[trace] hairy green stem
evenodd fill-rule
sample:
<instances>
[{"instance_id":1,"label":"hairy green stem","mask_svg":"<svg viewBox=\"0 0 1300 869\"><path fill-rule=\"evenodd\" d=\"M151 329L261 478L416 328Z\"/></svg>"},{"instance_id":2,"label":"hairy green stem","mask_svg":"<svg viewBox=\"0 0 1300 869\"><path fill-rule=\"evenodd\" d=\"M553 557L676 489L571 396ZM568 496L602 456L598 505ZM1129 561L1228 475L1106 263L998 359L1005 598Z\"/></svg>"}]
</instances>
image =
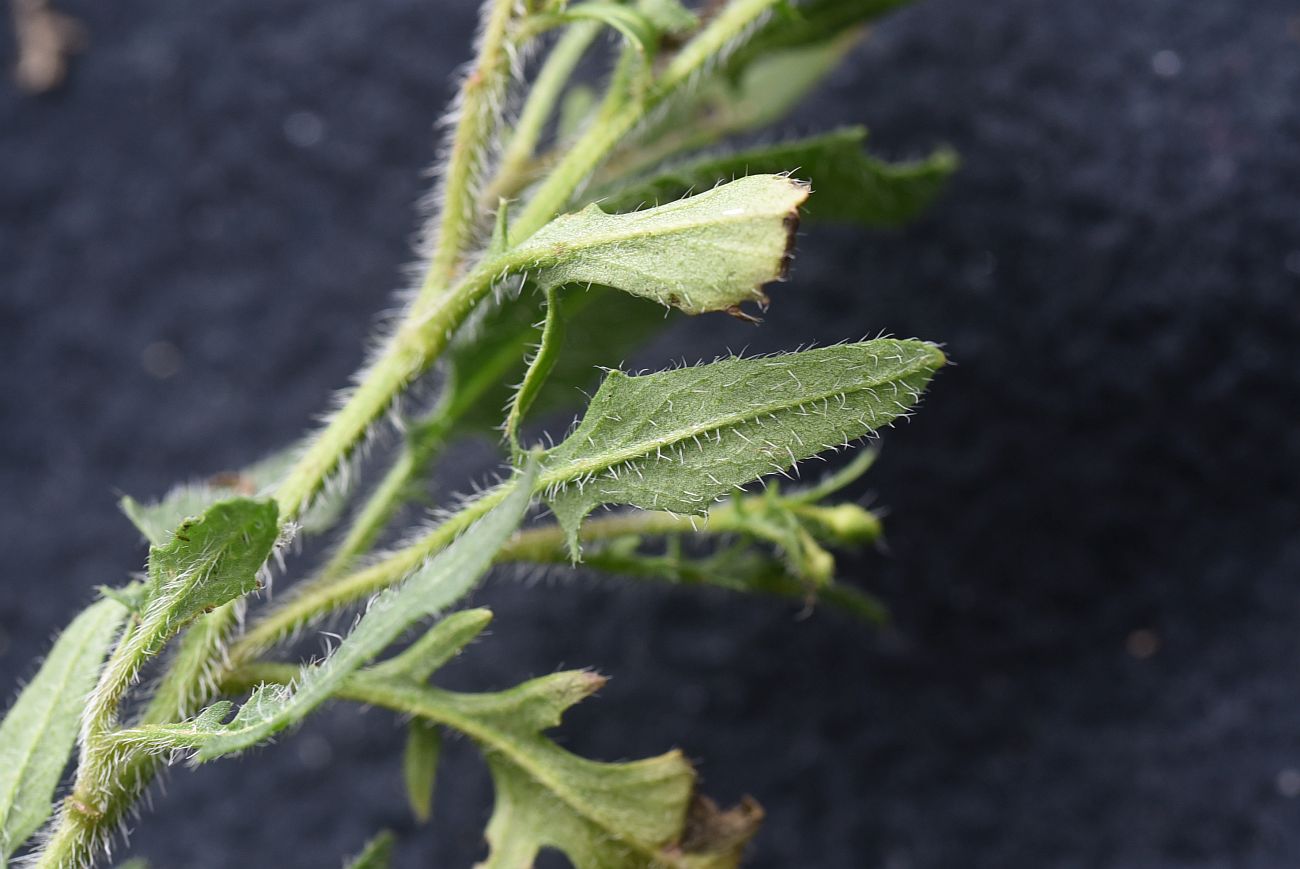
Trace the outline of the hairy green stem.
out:
<instances>
[{"instance_id":1,"label":"hairy green stem","mask_svg":"<svg viewBox=\"0 0 1300 869\"><path fill-rule=\"evenodd\" d=\"M515 195L530 179L530 170L536 149L554 109L580 61L602 28L597 21L577 22L565 30L548 55L529 91L502 156L496 175L480 198L481 208L494 207L499 198Z\"/></svg>"},{"instance_id":2,"label":"hairy green stem","mask_svg":"<svg viewBox=\"0 0 1300 869\"><path fill-rule=\"evenodd\" d=\"M463 84L457 109L459 116L444 169L442 194L432 257L420 292L423 299L447 287L457 272L467 244L477 224L477 190L480 174L497 127L510 72L512 48L509 44L508 35L517 0L490 0L485 6L478 53L474 66Z\"/></svg>"}]
</instances>

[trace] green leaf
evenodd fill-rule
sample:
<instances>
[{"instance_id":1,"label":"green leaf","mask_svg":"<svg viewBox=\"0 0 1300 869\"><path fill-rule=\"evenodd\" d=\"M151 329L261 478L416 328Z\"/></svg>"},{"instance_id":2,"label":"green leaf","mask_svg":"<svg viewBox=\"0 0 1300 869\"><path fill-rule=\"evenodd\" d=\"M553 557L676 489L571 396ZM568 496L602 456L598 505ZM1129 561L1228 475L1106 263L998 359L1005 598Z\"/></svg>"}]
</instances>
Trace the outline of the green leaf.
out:
<instances>
[{"instance_id":1,"label":"green leaf","mask_svg":"<svg viewBox=\"0 0 1300 869\"><path fill-rule=\"evenodd\" d=\"M807 186L784 176L755 175L726 184L704 193L655 208L627 214L607 214L594 203L578 213L558 216L509 255L517 270L527 270L542 289L572 283L610 286L693 314L732 309L746 301L766 302L760 286L784 276L800 207L808 195Z\"/></svg>"},{"instance_id":2,"label":"green leaf","mask_svg":"<svg viewBox=\"0 0 1300 869\"><path fill-rule=\"evenodd\" d=\"M179 484L158 501L144 504L126 495L118 502L121 509L152 545L166 544L175 529L185 520L198 516L215 503L233 498L268 495L291 467L299 451L295 446L272 454L241 471L220 473L204 481ZM343 513L347 494L340 489L328 489L299 520L300 527L309 534L321 533L334 525Z\"/></svg>"},{"instance_id":3,"label":"green leaf","mask_svg":"<svg viewBox=\"0 0 1300 869\"><path fill-rule=\"evenodd\" d=\"M617 764L594 762L562 750L540 732L558 725L563 711L603 685L605 679L588 671L558 673L487 698L492 705L480 709L475 719L487 736L482 740L496 792L495 808L486 832L490 850L482 869L531 866L542 847L555 847L564 852L578 869L611 869L654 866L680 830L694 784L694 772L679 751L644 760Z\"/></svg>"},{"instance_id":4,"label":"green leaf","mask_svg":"<svg viewBox=\"0 0 1300 869\"><path fill-rule=\"evenodd\" d=\"M383 831L374 837L366 846L360 854L347 863L346 869L387 869L391 864L395 840L394 835L388 831Z\"/></svg>"},{"instance_id":5,"label":"green leaf","mask_svg":"<svg viewBox=\"0 0 1300 869\"><path fill-rule=\"evenodd\" d=\"M733 70L742 69L777 52L825 44L870 21L907 4L911 0L810 0L794 5L794 15L776 16L741 46L728 60L728 67Z\"/></svg>"},{"instance_id":6,"label":"green leaf","mask_svg":"<svg viewBox=\"0 0 1300 869\"><path fill-rule=\"evenodd\" d=\"M505 424L505 432L513 452L517 458L521 453L518 430L521 423L544 386L556 364L563 340L564 321L559 309L557 288L552 287L546 291L546 313L540 341L532 358L528 363L524 377L509 404Z\"/></svg>"},{"instance_id":7,"label":"green leaf","mask_svg":"<svg viewBox=\"0 0 1300 869\"><path fill-rule=\"evenodd\" d=\"M167 543L150 547L147 578L148 587L145 609L138 635L147 654L154 654L164 643L197 617L258 588L257 576L278 538L276 502L238 498L212 504L199 517L182 521Z\"/></svg>"},{"instance_id":8,"label":"green leaf","mask_svg":"<svg viewBox=\"0 0 1300 869\"><path fill-rule=\"evenodd\" d=\"M501 424L501 410L511 398L510 383L518 383L524 374L526 354L541 338L536 300L542 296L526 289L519 299L506 301L491 308L479 323L459 334L448 352L447 401L437 412L439 418L452 419L457 431L466 434L491 432ZM615 366L667 322L660 307L649 301L602 286L593 286L589 290L573 289L559 294L559 311L565 323L562 346L548 380L533 402L532 411L539 414L570 409L578 405L583 389L595 389L598 368Z\"/></svg>"},{"instance_id":9,"label":"green leaf","mask_svg":"<svg viewBox=\"0 0 1300 869\"><path fill-rule=\"evenodd\" d=\"M767 474L786 471L801 460L873 433L909 412L935 371L946 361L940 349L925 342L880 339L766 358L721 360L710 364L641 376L610 372L574 433L548 453L542 478L547 487L546 498L569 537L571 551L577 556L577 531L584 517L599 505L620 504L681 513L705 513L714 500Z\"/></svg>"},{"instance_id":10,"label":"green leaf","mask_svg":"<svg viewBox=\"0 0 1300 869\"><path fill-rule=\"evenodd\" d=\"M699 26L699 17L677 0L638 0L637 5L638 10L653 22L663 33L677 35L683 34Z\"/></svg>"},{"instance_id":11,"label":"green leaf","mask_svg":"<svg viewBox=\"0 0 1300 869\"><path fill-rule=\"evenodd\" d=\"M34 678L27 684L0 725L0 866L52 814L52 802L59 779L76 742L81 711L98 678L100 667L128 611L114 600L101 600L80 613L60 636Z\"/></svg>"},{"instance_id":12,"label":"green leaf","mask_svg":"<svg viewBox=\"0 0 1300 869\"><path fill-rule=\"evenodd\" d=\"M378 655L414 623L444 611L472 589L491 564L496 552L518 528L530 501L538 464L534 461L519 475L504 501L399 585L378 594L349 634L323 663L303 668L294 686L265 685L254 690L229 723L222 723L232 706L228 703L215 703L190 722L173 725L149 726L118 731L113 738L120 743L156 752L185 748L194 749L196 761L202 762L250 748L301 720L329 698L336 688L349 676Z\"/></svg>"},{"instance_id":13,"label":"green leaf","mask_svg":"<svg viewBox=\"0 0 1300 869\"><path fill-rule=\"evenodd\" d=\"M421 719L411 721L403 759L403 772L408 800L415 818L422 823L431 818L435 782L441 750L441 734L437 726Z\"/></svg>"},{"instance_id":14,"label":"green leaf","mask_svg":"<svg viewBox=\"0 0 1300 869\"><path fill-rule=\"evenodd\" d=\"M384 705L470 735L483 751L496 789L496 804L486 833L491 851L479 869L530 867L541 849L554 848L563 852L577 869L649 869L655 867L727 867L736 866L740 848L757 826L756 812L747 811L743 836L725 839L699 834L708 830L684 828L691 808L696 775L678 750L632 763L607 763L588 760L559 747L542 733L559 724L563 711L603 686L604 678L588 671L569 671L538 678L506 691L487 694L462 694L388 680L355 680L344 695L369 703Z\"/></svg>"},{"instance_id":15,"label":"green leaf","mask_svg":"<svg viewBox=\"0 0 1300 869\"><path fill-rule=\"evenodd\" d=\"M813 193L805 209L807 219L858 223L870 227L896 227L916 217L941 191L958 164L952 151L941 150L920 161L892 164L875 159L861 151L867 130L858 126L804 139L727 154L696 158L611 191L601 199L605 206L615 211L675 200L696 189L706 188L721 180L754 173L791 172L812 183Z\"/></svg>"},{"instance_id":16,"label":"green leaf","mask_svg":"<svg viewBox=\"0 0 1300 869\"><path fill-rule=\"evenodd\" d=\"M423 682L444 665L485 629L492 619L491 611L483 608L478 608L452 613L441 619L418 640L400 654L368 668L367 672L381 678L397 678L415 682Z\"/></svg>"},{"instance_id":17,"label":"green leaf","mask_svg":"<svg viewBox=\"0 0 1300 869\"><path fill-rule=\"evenodd\" d=\"M637 51L652 56L657 51L661 30L652 19L638 10L629 6L602 0L590 0L584 3L571 6L557 16L568 23L591 19L619 31Z\"/></svg>"}]
</instances>

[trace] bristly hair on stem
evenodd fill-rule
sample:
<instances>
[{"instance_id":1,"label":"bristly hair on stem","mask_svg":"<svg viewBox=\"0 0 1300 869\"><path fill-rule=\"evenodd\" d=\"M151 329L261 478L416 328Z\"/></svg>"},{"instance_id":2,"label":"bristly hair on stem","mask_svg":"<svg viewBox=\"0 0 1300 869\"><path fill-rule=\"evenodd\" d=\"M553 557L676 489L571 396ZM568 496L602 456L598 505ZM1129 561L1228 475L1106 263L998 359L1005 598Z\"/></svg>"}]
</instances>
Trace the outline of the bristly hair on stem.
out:
<instances>
[{"instance_id":1,"label":"bristly hair on stem","mask_svg":"<svg viewBox=\"0 0 1300 869\"><path fill-rule=\"evenodd\" d=\"M836 576L837 552L881 539L880 515L840 496L875 460L873 450L812 485L792 485L802 463L854 446L911 415L946 357L935 343L881 337L758 357L729 356L655 372L624 373L621 360L676 317L728 314L758 322L742 305L767 307L769 285L786 280L801 217L876 227L906 222L934 200L956 163L947 151L898 165L865 154L862 128L739 150L731 139L771 124L806 96L859 39L863 24L902 0L713 0L691 9L677 0L485 0L471 62L448 114L416 286L324 423L294 445L238 471L180 485L152 503L124 497L121 507L150 545L145 579L103 591L69 626L0 724L0 865L16 854L42 869L80 869L101 860L163 768L181 759L206 762L271 744L331 699L390 709L410 726L403 753L407 792L418 820L433 810L442 732L461 733L482 751L496 790L484 869L531 866L542 849L560 850L579 869L723 869L738 866L763 813L751 799L725 811L698 793L696 774L680 750L626 763L596 763L565 750L548 735L569 708L601 688L604 677L586 670L554 673L497 693L456 693L431 686L440 669L489 623L488 611L455 609L498 564L553 571L576 565L613 576L793 598L806 609L823 602L877 624L888 617L884 603ZM504 443L496 484L443 501L433 523L394 528L404 506L419 500L434 465L457 439L485 435ZM323 661L277 662L280 646L315 623L352 614L351 625ZM387 469L362 501L347 483L385 418L400 434ZM443 371L433 408L408 419L399 402L436 365ZM295 537L336 534L322 566L287 564ZM522 423L581 411L559 443L531 444ZM382 868L401 841L380 831L349 865ZM268 559L297 582L271 600ZM584 75L593 53L603 55L603 94ZM777 290L771 320L795 300ZM542 55L529 83L530 54Z\"/></svg>"}]
</instances>

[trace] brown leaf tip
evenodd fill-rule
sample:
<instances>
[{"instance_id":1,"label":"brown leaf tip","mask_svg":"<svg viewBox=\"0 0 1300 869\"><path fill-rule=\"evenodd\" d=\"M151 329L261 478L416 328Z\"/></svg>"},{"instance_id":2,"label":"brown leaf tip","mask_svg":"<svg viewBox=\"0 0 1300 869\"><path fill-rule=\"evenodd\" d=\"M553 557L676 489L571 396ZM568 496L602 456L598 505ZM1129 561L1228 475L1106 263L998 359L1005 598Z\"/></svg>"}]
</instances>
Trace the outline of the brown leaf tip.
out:
<instances>
[{"instance_id":1,"label":"brown leaf tip","mask_svg":"<svg viewBox=\"0 0 1300 869\"><path fill-rule=\"evenodd\" d=\"M757 832L764 817L764 811L758 802L746 795L737 806L723 812L711 798L696 793L688 809L679 848L684 855L714 855L738 861L748 842Z\"/></svg>"}]
</instances>

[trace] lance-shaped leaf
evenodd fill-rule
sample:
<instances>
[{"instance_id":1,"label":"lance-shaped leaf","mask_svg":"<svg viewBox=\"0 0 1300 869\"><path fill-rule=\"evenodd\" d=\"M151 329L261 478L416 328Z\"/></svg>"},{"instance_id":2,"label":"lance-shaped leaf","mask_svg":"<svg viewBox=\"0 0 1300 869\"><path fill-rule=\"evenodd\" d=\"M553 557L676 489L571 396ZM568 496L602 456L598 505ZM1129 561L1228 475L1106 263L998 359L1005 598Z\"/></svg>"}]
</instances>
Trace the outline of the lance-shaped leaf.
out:
<instances>
[{"instance_id":1,"label":"lance-shaped leaf","mask_svg":"<svg viewBox=\"0 0 1300 869\"><path fill-rule=\"evenodd\" d=\"M433 797L442 744L441 735L438 727L418 718L408 726L408 735L403 757L403 774L409 806L418 822L427 822L432 814Z\"/></svg>"},{"instance_id":2,"label":"lance-shaped leaf","mask_svg":"<svg viewBox=\"0 0 1300 869\"><path fill-rule=\"evenodd\" d=\"M86 698L96 683L100 667L128 610L114 600L104 599L86 609L63 631L34 678L26 686L0 725L0 866L51 815L53 795L75 743Z\"/></svg>"},{"instance_id":3,"label":"lance-shaped leaf","mask_svg":"<svg viewBox=\"0 0 1300 869\"><path fill-rule=\"evenodd\" d=\"M395 844L395 836L389 831L383 831L374 837L365 847L361 853L347 863L346 869L387 869L391 866L393 849Z\"/></svg>"},{"instance_id":4,"label":"lance-shaped leaf","mask_svg":"<svg viewBox=\"0 0 1300 869\"><path fill-rule=\"evenodd\" d=\"M705 513L714 500L767 474L786 471L801 460L873 433L909 412L935 371L946 361L940 349L925 342L881 339L765 358L749 359L729 358L705 365L641 376L610 372L574 433L548 453L542 479L547 486L546 497L569 538L571 551L577 556L577 531L584 517L599 505L620 504L681 513Z\"/></svg>"},{"instance_id":5,"label":"lance-shaped leaf","mask_svg":"<svg viewBox=\"0 0 1300 869\"><path fill-rule=\"evenodd\" d=\"M150 726L118 731L112 738L122 746L136 746L149 751L167 751L183 748L195 749L195 760L202 762L252 747L301 720L320 705L352 674L378 655L414 623L445 610L473 588L491 564L496 552L517 528L529 504L537 471L535 460L516 480L504 501L414 573L403 584L378 594L349 634L323 663L303 668L294 685L265 685L256 689L229 723L222 723L232 707L227 701L214 704L191 721L174 725Z\"/></svg>"},{"instance_id":6,"label":"lance-shaped leaf","mask_svg":"<svg viewBox=\"0 0 1300 869\"><path fill-rule=\"evenodd\" d=\"M893 227L913 219L935 199L956 167L956 157L951 151L941 150L924 159L903 163L891 163L872 158L861 149L867 135L865 128L853 127L810 138L687 161L612 192L601 201L612 210L623 210L675 200L694 190L710 187L720 179L758 173L791 172L812 183L812 194L804 212L808 219L857 223L869 227Z\"/></svg>"},{"instance_id":7,"label":"lance-shaped leaf","mask_svg":"<svg viewBox=\"0 0 1300 869\"><path fill-rule=\"evenodd\" d=\"M747 301L766 302L761 286L785 275L800 206L808 196L807 185L783 176L755 175L726 184L704 193L655 208L627 214L607 214L597 205L554 219L509 255L515 270L527 270L542 289L565 284L602 284L694 314L732 309Z\"/></svg>"}]
</instances>

